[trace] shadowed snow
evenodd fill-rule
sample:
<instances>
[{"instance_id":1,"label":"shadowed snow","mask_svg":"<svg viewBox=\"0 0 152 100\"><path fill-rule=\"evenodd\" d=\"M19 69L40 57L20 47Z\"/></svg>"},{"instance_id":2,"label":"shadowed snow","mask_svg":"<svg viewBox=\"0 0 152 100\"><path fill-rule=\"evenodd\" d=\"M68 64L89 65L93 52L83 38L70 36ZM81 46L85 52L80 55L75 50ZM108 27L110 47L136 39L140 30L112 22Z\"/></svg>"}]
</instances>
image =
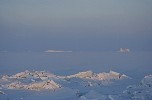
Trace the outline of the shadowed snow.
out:
<instances>
[{"instance_id":1,"label":"shadowed snow","mask_svg":"<svg viewBox=\"0 0 152 100\"><path fill-rule=\"evenodd\" d=\"M130 98L134 100L152 100L152 75L148 75L144 77L139 84L133 85L129 85L125 91L123 93Z\"/></svg>"}]
</instances>

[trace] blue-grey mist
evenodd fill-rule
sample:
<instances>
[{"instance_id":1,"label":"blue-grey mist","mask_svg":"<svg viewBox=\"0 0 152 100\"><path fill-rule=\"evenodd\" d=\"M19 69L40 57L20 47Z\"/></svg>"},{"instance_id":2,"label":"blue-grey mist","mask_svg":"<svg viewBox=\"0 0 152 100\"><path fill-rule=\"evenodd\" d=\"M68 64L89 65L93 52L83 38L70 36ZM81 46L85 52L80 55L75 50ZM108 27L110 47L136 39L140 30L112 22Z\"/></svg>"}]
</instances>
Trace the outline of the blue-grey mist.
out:
<instances>
[{"instance_id":1,"label":"blue-grey mist","mask_svg":"<svg viewBox=\"0 0 152 100\"><path fill-rule=\"evenodd\" d=\"M120 47L129 48L135 51L152 51L151 41L152 43L152 11L151 13L152 5L152 0L126 0L128 1L122 0L94 0L64 0L60 1L54 0L29 0L23 1L17 0L9 1L5 0L1 0L0 3L0 50L3 51L43 51L49 49L71 50L74 51L111 51L119 49Z\"/></svg>"},{"instance_id":2,"label":"blue-grey mist","mask_svg":"<svg viewBox=\"0 0 152 100\"><path fill-rule=\"evenodd\" d=\"M145 75L152 73L152 45L151 47L152 39L152 0L0 0L0 75L5 74L13 74L20 71L29 70L46 70L58 74L67 75L75 73L80 71L91 70L96 72L100 72L112 70L128 74L133 77L141 78ZM46 50L57 50L74 51L71 53L45 53ZM119 48L128 48L132 51L128 53L122 53L118 52Z\"/></svg>"}]
</instances>

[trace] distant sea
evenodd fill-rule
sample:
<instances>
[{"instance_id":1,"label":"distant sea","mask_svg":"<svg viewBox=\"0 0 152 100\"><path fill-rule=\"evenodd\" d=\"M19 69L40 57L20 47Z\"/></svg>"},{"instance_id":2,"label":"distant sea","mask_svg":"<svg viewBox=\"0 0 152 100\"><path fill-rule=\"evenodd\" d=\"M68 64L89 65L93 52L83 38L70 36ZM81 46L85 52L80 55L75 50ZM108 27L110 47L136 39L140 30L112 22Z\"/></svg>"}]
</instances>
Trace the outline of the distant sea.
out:
<instances>
[{"instance_id":1,"label":"distant sea","mask_svg":"<svg viewBox=\"0 0 152 100\"><path fill-rule=\"evenodd\" d=\"M58 52L54 53L38 52L18 52L20 53L14 52L1 52L0 55L0 76L4 75L9 74L7 75L15 74L15 73L27 70L42 70L50 72L59 75L68 75L76 73L82 71L91 70L97 73L102 72L108 72L111 70L128 75L128 76L141 80L145 75L152 74L152 52L131 52L127 53L115 52Z\"/></svg>"}]
</instances>

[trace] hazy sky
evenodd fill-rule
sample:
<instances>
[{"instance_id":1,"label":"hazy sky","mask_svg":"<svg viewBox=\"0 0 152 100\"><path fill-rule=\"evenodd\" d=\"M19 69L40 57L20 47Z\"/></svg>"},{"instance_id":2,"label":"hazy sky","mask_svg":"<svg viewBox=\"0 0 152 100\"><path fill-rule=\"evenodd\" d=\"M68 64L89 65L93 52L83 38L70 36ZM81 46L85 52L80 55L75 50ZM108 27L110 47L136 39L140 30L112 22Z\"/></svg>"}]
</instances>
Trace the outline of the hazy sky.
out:
<instances>
[{"instance_id":1,"label":"hazy sky","mask_svg":"<svg viewBox=\"0 0 152 100\"><path fill-rule=\"evenodd\" d=\"M152 51L152 0L0 0L0 51L6 50L7 51L43 51L49 49L61 50L84 51L111 51L119 49L120 47L124 47L129 48L133 50L147 50Z\"/></svg>"}]
</instances>

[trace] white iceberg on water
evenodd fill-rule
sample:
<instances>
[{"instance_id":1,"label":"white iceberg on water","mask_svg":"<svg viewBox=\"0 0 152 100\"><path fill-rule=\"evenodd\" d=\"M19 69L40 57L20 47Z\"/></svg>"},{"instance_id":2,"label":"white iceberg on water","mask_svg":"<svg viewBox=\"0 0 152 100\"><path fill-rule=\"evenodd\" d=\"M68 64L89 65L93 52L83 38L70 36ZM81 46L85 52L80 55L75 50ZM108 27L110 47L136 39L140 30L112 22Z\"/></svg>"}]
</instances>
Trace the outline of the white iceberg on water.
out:
<instances>
[{"instance_id":1,"label":"white iceberg on water","mask_svg":"<svg viewBox=\"0 0 152 100\"><path fill-rule=\"evenodd\" d=\"M130 49L128 48L120 48L119 52L126 53L130 52Z\"/></svg>"},{"instance_id":2,"label":"white iceberg on water","mask_svg":"<svg viewBox=\"0 0 152 100\"><path fill-rule=\"evenodd\" d=\"M66 53L71 52L73 51L69 51L57 50L47 50L43 52L50 53L63 53L66 52L64 53L68 52Z\"/></svg>"}]
</instances>

